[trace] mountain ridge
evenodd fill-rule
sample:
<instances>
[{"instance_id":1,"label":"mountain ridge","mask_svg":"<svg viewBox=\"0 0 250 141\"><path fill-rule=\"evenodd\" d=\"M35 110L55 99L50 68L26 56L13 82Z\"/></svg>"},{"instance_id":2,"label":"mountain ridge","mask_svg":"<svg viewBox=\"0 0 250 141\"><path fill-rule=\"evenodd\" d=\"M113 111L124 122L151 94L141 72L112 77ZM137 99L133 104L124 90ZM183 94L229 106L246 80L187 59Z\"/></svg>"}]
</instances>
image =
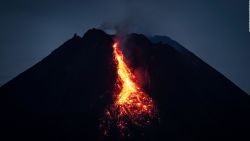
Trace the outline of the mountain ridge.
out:
<instances>
[{"instance_id":1,"label":"mountain ridge","mask_svg":"<svg viewBox=\"0 0 250 141\"><path fill-rule=\"evenodd\" d=\"M135 132L130 138L124 138L119 135L115 129L112 135L108 136L103 136L99 130L99 124L105 110L113 101L113 93L117 76L112 47L114 35L109 35L101 30L95 29L91 29L85 33L83 37L75 36L55 50L42 60L7 83L0 88L0 111L2 116L0 118L1 129L6 131L0 134L7 136L13 135L19 136L24 139L37 140L137 140L162 140L162 138L169 140L219 140L223 139L232 140L244 140L249 138L247 133L250 129L250 97L224 76L180 45L177 50L173 41L166 43L160 41L161 39L155 42L141 34L131 34L124 38L124 53L133 71L140 70L148 74L149 80L143 84L146 92L152 97L158 107L160 120L159 124L152 125L152 128L144 129L144 133ZM180 49L185 49L181 53Z\"/></svg>"}]
</instances>

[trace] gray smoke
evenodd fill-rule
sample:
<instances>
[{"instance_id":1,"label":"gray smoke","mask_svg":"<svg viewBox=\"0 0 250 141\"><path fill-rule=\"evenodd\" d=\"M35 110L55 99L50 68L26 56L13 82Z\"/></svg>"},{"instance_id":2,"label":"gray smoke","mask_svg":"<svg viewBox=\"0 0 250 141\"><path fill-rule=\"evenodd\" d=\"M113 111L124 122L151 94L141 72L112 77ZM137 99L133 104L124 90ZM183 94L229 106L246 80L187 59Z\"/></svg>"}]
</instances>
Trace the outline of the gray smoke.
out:
<instances>
[{"instance_id":1,"label":"gray smoke","mask_svg":"<svg viewBox=\"0 0 250 141\"><path fill-rule=\"evenodd\" d=\"M152 11L150 12L147 8L145 9L142 8L140 4L139 6L140 3L136 3L133 1L129 0L125 0L123 6L125 7L123 11L118 15L115 15L117 16L103 21L101 25L97 28L101 29L110 34L115 34L122 35L132 33L140 33L148 35L154 33L152 27L158 27L154 25L155 20L150 16Z\"/></svg>"}]
</instances>

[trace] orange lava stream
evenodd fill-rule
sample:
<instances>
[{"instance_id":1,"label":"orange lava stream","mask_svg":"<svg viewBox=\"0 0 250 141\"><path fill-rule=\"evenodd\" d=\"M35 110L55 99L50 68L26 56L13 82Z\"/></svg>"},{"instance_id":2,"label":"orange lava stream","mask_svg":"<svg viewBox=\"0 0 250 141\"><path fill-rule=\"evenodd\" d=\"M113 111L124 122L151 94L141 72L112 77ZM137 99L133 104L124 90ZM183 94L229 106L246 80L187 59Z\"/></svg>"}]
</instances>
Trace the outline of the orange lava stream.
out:
<instances>
[{"instance_id":1,"label":"orange lava stream","mask_svg":"<svg viewBox=\"0 0 250 141\"><path fill-rule=\"evenodd\" d=\"M126 65L126 60L121 50L120 44L117 39L113 46L113 51L114 59L116 64L117 74L118 76L116 84L116 89L114 95L114 104L108 107L102 120L99 126L102 131L103 131L104 135L107 135L114 130L110 130L112 129L118 128L122 135L130 135L130 129L134 129L139 127L143 127L151 124L154 120L157 114L155 106L153 101L138 84L135 76L131 71L127 64Z\"/></svg>"},{"instance_id":2,"label":"orange lava stream","mask_svg":"<svg viewBox=\"0 0 250 141\"><path fill-rule=\"evenodd\" d=\"M122 129L126 129L128 124L130 124L142 126L150 123L150 119L152 119L154 115L154 105L152 99L140 88L136 82L136 78L130 70L125 61L125 58L122 52L118 41L113 44L113 52L117 65L118 82L117 83L118 88L120 88L120 91L115 94L116 98L114 106L117 111L117 120L118 118L117 124L118 128Z\"/></svg>"}]
</instances>

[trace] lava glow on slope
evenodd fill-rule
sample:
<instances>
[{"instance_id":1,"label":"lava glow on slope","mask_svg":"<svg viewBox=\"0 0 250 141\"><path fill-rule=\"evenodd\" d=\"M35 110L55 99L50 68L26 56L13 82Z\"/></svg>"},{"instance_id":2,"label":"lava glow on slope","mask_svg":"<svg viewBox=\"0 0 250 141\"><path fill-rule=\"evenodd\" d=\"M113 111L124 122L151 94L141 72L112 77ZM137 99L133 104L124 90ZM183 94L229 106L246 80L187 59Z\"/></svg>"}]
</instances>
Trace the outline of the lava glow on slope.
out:
<instances>
[{"instance_id":1,"label":"lava glow on slope","mask_svg":"<svg viewBox=\"0 0 250 141\"><path fill-rule=\"evenodd\" d=\"M125 133L129 130L129 127L137 126L142 127L150 124L152 119L156 116L156 109L154 105L153 101L140 87L136 82L136 78L131 71L127 65L123 53L122 53L119 41L116 40L112 47L113 47L113 53L116 64L118 79L117 77L116 90L114 96L114 104L108 108L106 112L102 122L100 126L104 130L104 134L107 135L109 131L112 126L116 126L120 130L123 135L129 135L129 133Z\"/></svg>"}]
</instances>

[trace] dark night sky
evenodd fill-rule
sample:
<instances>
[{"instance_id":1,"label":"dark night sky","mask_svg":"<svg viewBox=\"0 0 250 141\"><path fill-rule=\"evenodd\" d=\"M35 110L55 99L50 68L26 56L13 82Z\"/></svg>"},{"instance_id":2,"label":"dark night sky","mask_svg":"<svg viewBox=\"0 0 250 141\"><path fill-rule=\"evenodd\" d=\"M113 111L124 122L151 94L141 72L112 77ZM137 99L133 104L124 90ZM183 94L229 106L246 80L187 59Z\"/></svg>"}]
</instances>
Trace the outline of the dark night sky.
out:
<instances>
[{"instance_id":1,"label":"dark night sky","mask_svg":"<svg viewBox=\"0 0 250 141\"><path fill-rule=\"evenodd\" d=\"M153 35L157 34L169 36L180 43L188 49L193 52L213 67L222 73L250 95L250 34L248 31L248 0L172 0L136 0L109 0L69 1L61 0L60 2L55 0L1 0L0 5L0 14L1 18L0 27L0 85L2 85L14 77L39 61L64 42L70 38L76 33L82 36L87 29L94 27L99 27L104 24L112 25L115 24L124 27L125 31L134 32L138 32Z\"/></svg>"}]
</instances>

